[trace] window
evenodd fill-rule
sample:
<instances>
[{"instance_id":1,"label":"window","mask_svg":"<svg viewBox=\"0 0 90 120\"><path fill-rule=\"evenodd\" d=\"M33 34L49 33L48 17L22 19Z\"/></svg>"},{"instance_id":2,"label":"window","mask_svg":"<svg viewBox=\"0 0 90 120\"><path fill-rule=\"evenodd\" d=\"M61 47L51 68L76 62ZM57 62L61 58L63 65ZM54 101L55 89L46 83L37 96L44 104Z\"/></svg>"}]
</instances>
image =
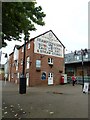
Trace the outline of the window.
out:
<instances>
[{"instance_id":1,"label":"window","mask_svg":"<svg viewBox=\"0 0 90 120\"><path fill-rule=\"evenodd\" d=\"M11 65L14 66L14 63Z\"/></svg>"},{"instance_id":2,"label":"window","mask_svg":"<svg viewBox=\"0 0 90 120\"><path fill-rule=\"evenodd\" d=\"M40 68L41 66L41 60L36 60L36 68Z\"/></svg>"},{"instance_id":3,"label":"window","mask_svg":"<svg viewBox=\"0 0 90 120\"><path fill-rule=\"evenodd\" d=\"M85 56L86 60L88 58L88 54L86 54Z\"/></svg>"},{"instance_id":4,"label":"window","mask_svg":"<svg viewBox=\"0 0 90 120\"><path fill-rule=\"evenodd\" d=\"M46 72L42 72L41 77L42 80L46 80Z\"/></svg>"},{"instance_id":5,"label":"window","mask_svg":"<svg viewBox=\"0 0 90 120\"><path fill-rule=\"evenodd\" d=\"M79 56L77 56L77 60L79 60Z\"/></svg>"},{"instance_id":6,"label":"window","mask_svg":"<svg viewBox=\"0 0 90 120\"><path fill-rule=\"evenodd\" d=\"M29 69L30 57L28 55L26 62L26 68Z\"/></svg>"},{"instance_id":7,"label":"window","mask_svg":"<svg viewBox=\"0 0 90 120\"><path fill-rule=\"evenodd\" d=\"M75 62L77 60L77 56L75 54L74 58Z\"/></svg>"},{"instance_id":8,"label":"window","mask_svg":"<svg viewBox=\"0 0 90 120\"><path fill-rule=\"evenodd\" d=\"M48 64L53 64L53 59L52 58L48 58Z\"/></svg>"},{"instance_id":9,"label":"window","mask_svg":"<svg viewBox=\"0 0 90 120\"><path fill-rule=\"evenodd\" d=\"M30 49L30 43L28 43L28 49Z\"/></svg>"},{"instance_id":10,"label":"window","mask_svg":"<svg viewBox=\"0 0 90 120\"><path fill-rule=\"evenodd\" d=\"M65 62L67 62L67 58L65 58Z\"/></svg>"},{"instance_id":11,"label":"window","mask_svg":"<svg viewBox=\"0 0 90 120\"><path fill-rule=\"evenodd\" d=\"M17 62L16 69L17 71L18 69L18 64Z\"/></svg>"},{"instance_id":12,"label":"window","mask_svg":"<svg viewBox=\"0 0 90 120\"><path fill-rule=\"evenodd\" d=\"M13 77L13 72L11 75L12 79Z\"/></svg>"},{"instance_id":13,"label":"window","mask_svg":"<svg viewBox=\"0 0 90 120\"><path fill-rule=\"evenodd\" d=\"M24 47L22 47L22 52L24 52Z\"/></svg>"},{"instance_id":14,"label":"window","mask_svg":"<svg viewBox=\"0 0 90 120\"><path fill-rule=\"evenodd\" d=\"M18 61L15 61L16 71L18 70Z\"/></svg>"},{"instance_id":15,"label":"window","mask_svg":"<svg viewBox=\"0 0 90 120\"><path fill-rule=\"evenodd\" d=\"M48 77L52 78L50 77L53 77L53 73L49 73L48 76Z\"/></svg>"},{"instance_id":16,"label":"window","mask_svg":"<svg viewBox=\"0 0 90 120\"><path fill-rule=\"evenodd\" d=\"M80 56L79 55L75 55L74 58L75 62L76 61L80 60Z\"/></svg>"},{"instance_id":17,"label":"window","mask_svg":"<svg viewBox=\"0 0 90 120\"><path fill-rule=\"evenodd\" d=\"M19 71L17 74L17 78L19 78Z\"/></svg>"},{"instance_id":18,"label":"window","mask_svg":"<svg viewBox=\"0 0 90 120\"><path fill-rule=\"evenodd\" d=\"M21 58L21 65L23 65L23 60Z\"/></svg>"}]
</instances>

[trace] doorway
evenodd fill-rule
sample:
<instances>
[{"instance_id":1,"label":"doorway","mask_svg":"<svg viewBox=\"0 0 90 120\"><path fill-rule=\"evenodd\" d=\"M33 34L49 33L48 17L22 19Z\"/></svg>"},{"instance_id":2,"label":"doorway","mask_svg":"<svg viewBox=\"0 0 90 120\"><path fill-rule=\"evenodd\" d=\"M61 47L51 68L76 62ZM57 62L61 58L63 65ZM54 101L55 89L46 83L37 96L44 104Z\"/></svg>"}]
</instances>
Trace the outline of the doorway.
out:
<instances>
[{"instance_id":1,"label":"doorway","mask_svg":"<svg viewBox=\"0 0 90 120\"><path fill-rule=\"evenodd\" d=\"M53 73L49 73L48 76L48 85L52 85L53 83Z\"/></svg>"},{"instance_id":2,"label":"doorway","mask_svg":"<svg viewBox=\"0 0 90 120\"><path fill-rule=\"evenodd\" d=\"M26 76L26 86L29 86L29 73L27 73Z\"/></svg>"}]
</instances>

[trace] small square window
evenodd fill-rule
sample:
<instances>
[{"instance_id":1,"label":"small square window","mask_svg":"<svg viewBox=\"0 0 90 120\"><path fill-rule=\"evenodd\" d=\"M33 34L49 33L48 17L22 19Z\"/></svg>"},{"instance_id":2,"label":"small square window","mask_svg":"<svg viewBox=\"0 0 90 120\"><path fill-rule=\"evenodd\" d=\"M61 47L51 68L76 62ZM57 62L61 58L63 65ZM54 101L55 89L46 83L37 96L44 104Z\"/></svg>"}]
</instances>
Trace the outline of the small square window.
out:
<instances>
[{"instance_id":1,"label":"small square window","mask_svg":"<svg viewBox=\"0 0 90 120\"><path fill-rule=\"evenodd\" d=\"M53 59L52 58L48 58L48 64L53 64Z\"/></svg>"}]
</instances>

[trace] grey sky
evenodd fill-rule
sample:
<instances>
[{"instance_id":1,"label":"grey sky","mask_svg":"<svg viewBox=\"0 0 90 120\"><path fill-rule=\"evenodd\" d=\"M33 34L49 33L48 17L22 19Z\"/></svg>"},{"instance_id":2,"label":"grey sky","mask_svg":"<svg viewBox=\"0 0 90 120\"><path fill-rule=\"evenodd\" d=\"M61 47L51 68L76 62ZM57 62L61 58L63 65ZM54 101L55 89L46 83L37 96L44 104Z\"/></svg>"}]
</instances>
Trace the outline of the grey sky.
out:
<instances>
[{"instance_id":1,"label":"grey sky","mask_svg":"<svg viewBox=\"0 0 90 120\"><path fill-rule=\"evenodd\" d=\"M43 10L46 14L46 18L44 19L46 24L44 27L40 26L37 26L37 31L33 32L31 32L31 38L43 33L51 29L61 41L64 45L68 51L68 52L76 50L85 49L83 48L88 48L88 0L55 0L44 0L46 1L41 0L37 0L38 5L41 5L43 9ZM15 44L23 44L15 41L13 42L9 42L7 47L2 49L5 52L11 53ZM2 56L2 64L4 60L4 56Z\"/></svg>"}]
</instances>

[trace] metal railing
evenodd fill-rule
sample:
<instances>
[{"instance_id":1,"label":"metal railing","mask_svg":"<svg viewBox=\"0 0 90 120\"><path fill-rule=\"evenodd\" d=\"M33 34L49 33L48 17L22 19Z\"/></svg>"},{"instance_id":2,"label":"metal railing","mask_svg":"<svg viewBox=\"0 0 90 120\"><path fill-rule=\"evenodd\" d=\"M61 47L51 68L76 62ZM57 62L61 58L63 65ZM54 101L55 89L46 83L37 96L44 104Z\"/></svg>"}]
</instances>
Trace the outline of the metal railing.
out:
<instances>
[{"instance_id":1,"label":"metal railing","mask_svg":"<svg viewBox=\"0 0 90 120\"><path fill-rule=\"evenodd\" d=\"M82 78L82 76L76 76L77 83L76 81L77 84L82 84L83 83ZM90 83L90 76L84 76L84 83L88 83L86 82ZM72 83L72 79L70 78L73 76L67 76L67 83Z\"/></svg>"}]
</instances>

